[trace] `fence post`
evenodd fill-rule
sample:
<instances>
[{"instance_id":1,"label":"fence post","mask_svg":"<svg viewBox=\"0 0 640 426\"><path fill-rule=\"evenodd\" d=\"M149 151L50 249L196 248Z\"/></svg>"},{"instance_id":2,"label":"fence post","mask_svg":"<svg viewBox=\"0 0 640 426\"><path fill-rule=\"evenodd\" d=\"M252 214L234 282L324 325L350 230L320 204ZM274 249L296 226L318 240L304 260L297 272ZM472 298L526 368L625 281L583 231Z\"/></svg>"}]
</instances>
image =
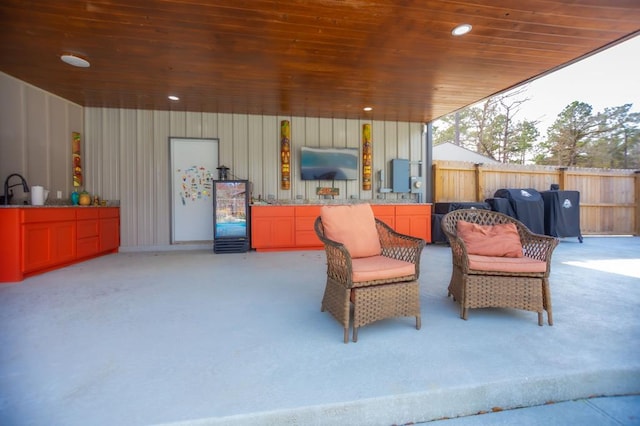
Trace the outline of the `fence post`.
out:
<instances>
[{"instance_id":1,"label":"fence post","mask_svg":"<svg viewBox=\"0 0 640 426\"><path fill-rule=\"evenodd\" d=\"M482 167L483 163L475 163L475 177L476 183L475 181L476 193L476 200L474 201L481 202L484 200L484 193L483 174Z\"/></svg>"},{"instance_id":2,"label":"fence post","mask_svg":"<svg viewBox=\"0 0 640 426\"><path fill-rule=\"evenodd\" d=\"M558 182L560 191L561 190L565 190L566 186L566 181L567 177L566 170L567 172L567 167L560 167L558 168L559 172L559 182Z\"/></svg>"},{"instance_id":3,"label":"fence post","mask_svg":"<svg viewBox=\"0 0 640 426\"><path fill-rule=\"evenodd\" d=\"M640 236L640 170L636 170L635 173L634 183L635 203L635 214L634 235L636 236Z\"/></svg>"}]
</instances>

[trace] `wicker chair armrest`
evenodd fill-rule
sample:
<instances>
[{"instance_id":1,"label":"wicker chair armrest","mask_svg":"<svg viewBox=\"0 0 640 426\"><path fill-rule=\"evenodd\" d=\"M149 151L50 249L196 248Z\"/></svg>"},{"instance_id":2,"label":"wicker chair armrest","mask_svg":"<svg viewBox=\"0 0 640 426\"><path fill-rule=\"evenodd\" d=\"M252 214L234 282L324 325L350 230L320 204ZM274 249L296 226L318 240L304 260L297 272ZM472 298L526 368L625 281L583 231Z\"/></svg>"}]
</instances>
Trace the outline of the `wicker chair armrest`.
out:
<instances>
[{"instance_id":1,"label":"wicker chair armrest","mask_svg":"<svg viewBox=\"0 0 640 426\"><path fill-rule=\"evenodd\" d=\"M545 262L550 263L551 258L553 251L558 244L559 240L554 237L532 233L530 230L526 229L521 234L521 243L523 247L523 254L528 257Z\"/></svg>"},{"instance_id":2,"label":"wicker chair armrest","mask_svg":"<svg viewBox=\"0 0 640 426\"><path fill-rule=\"evenodd\" d=\"M324 235L324 231L320 217L318 217L315 222L314 226L316 234L324 245L327 261L327 276L342 284L347 288L353 287L352 276L352 266L351 257L347 249L343 244L330 239Z\"/></svg>"},{"instance_id":3,"label":"wicker chair armrest","mask_svg":"<svg viewBox=\"0 0 640 426\"><path fill-rule=\"evenodd\" d=\"M416 264L416 274L419 275L419 266L421 254L426 242L423 239L399 233L394 230L381 220L376 219L376 226L378 233L382 250L382 255L388 257Z\"/></svg>"},{"instance_id":4,"label":"wicker chair armrest","mask_svg":"<svg viewBox=\"0 0 640 426\"><path fill-rule=\"evenodd\" d=\"M452 263L460 268L465 274L469 269L468 254L466 246L464 242L461 238L454 234L450 233L447 229L443 229L443 231L447 237L449 243L451 248L452 258Z\"/></svg>"}]
</instances>

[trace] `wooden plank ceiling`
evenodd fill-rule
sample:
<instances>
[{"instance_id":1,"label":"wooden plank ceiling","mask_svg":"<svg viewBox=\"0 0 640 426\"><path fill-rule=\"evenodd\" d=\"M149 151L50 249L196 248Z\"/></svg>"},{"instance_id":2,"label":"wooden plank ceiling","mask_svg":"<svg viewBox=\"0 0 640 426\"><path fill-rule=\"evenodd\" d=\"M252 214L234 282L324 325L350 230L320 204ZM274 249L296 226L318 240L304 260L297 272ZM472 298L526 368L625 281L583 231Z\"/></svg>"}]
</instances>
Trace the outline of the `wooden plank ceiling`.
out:
<instances>
[{"instance_id":1,"label":"wooden plank ceiling","mask_svg":"<svg viewBox=\"0 0 640 426\"><path fill-rule=\"evenodd\" d=\"M640 0L400 0L228 0L90 0L3 0L0 5L0 71L84 106L348 118L427 122L540 75L639 33L640 25ZM91 68L74 68L59 60L62 53L74 53L91 61ZM471 23L473 31L462 37L452 37L451 30L460 23ZM167 100L169 93L181 97L177 103ZM374 107L369 114L361 109L366 106Z\"/></svg>"}]
</instances>

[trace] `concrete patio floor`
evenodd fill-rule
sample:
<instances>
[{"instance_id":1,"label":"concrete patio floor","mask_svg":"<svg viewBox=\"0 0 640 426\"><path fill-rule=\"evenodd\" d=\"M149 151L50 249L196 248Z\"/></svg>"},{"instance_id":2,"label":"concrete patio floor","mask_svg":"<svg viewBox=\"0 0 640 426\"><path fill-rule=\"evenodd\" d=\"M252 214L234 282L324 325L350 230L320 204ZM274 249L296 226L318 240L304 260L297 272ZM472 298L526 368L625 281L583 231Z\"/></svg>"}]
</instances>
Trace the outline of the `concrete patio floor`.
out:
<instances>
[{"instance_id":1,"label":"concrete patio floor","mask_svg":"<svg viewBox=\"0 0 640 426\"><path fill-rule=\"evenodd\" d=\"M536 313L505 309L471 309L468 321L460 320L458 305L446 296L451 267L449 246L431 244L424 249L421 265L422 330L416 331L413 317L384 320L361 328L358 343L343 344L341 325L320 308L325 279L324 251L266 253L214 254L208 250L173 250L150 252L121 252L30 278L20 283L0 285L0 425L130 425L171 424L278 425L385 425L415 423L474 414L495 408L506 409L605 395L640 394L640 237L593 237L579 244L577 239L563 239L554 253L551 280L554 326L538 326Z\"/></svg>"}]
</instances>

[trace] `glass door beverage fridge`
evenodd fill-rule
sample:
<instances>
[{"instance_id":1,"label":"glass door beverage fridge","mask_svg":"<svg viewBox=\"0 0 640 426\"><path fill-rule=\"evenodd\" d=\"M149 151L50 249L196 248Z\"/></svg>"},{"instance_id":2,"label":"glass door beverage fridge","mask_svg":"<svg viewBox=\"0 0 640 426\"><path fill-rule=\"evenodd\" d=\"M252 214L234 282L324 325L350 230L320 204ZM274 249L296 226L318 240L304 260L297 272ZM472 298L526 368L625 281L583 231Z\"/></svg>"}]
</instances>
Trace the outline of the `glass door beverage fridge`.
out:
<instances>
[{"instance_id":1,"label":"glass door beverage fridge","mask_svg":"<svg viewBox=\"0 0 640 426\"><path fill-rule=\"evenodd\" d=\"M249 184L247 180L219 180L214 182L213 190L214 214L214 253L240 253L248 251L250 246L249 212Z\"/></svg>"}]
</instances>

